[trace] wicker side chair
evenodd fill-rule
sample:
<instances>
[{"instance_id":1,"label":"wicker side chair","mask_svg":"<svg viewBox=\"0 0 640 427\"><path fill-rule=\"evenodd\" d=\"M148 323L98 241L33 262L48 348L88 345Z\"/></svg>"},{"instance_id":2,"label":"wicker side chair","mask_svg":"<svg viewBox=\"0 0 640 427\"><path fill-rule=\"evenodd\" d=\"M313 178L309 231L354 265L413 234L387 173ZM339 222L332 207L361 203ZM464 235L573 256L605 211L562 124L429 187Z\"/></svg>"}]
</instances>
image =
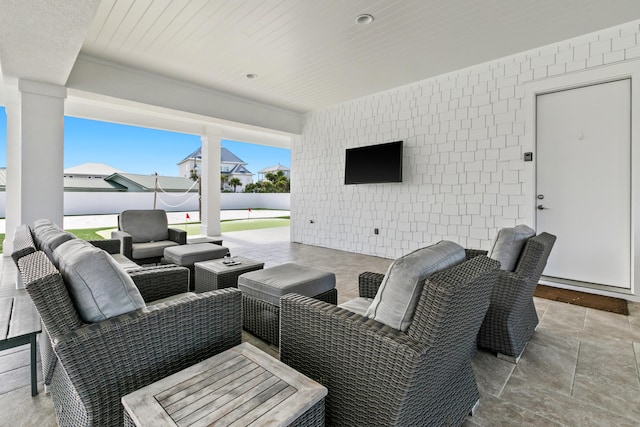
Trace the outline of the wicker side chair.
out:
<instances>
[{"instance_id":1,"label":"wicker side chair","mask_svg":"<svg viewBox=\"0 0 640 427\"><path fill-rule=\"evenodd\" d=\"M423 288L413 320L406 334L373 320L324 302L293 294L281 298L281 333L280 356L282 361L327 387L329 392L325 402L327 425L352 426L397 426L460 425L478 402L479 395L469 356L469 348L475 345L476 335L489 304L489 298L498 273L499 263L484 256L478 256L459 265L432 275ZM360 276L360 288L367 292L363 296L372 297L380 283L379 275L367 273Z\"/></svg>"},{"instance_id":2,"label":"wicker side chair","mask_svg":"<svg viewBox=\"0 0 640 427\"><path fill-rule=\"evenodd\" d=\"M500 358L514 363L518 362L528 342L538 325L538 318L533 301L533 294L544 269L548 258L556 240L556 236L545 232L527 240L513 272L501 270L491 296L491 302L478 336L478 346L494 352Z\"/></svg>"},{"instance_id":3,"label":"wicker side chair","mask_svg":"<svg viewBox=\"0 0 640 427\"><path fill-rule=\"evenodd\" d=\"M49 336L55 362L51 368L49 386L59 426L108 426L123 425L123 409L120 402L122 396L239 344L241 340L242 320L241 292L233 288L196 295L192 294L167 302L140 309L96 323L84 324L76 311L61 275L44 253L38 251L19 259L19 271Z\"/></svg>"}]
</instances>

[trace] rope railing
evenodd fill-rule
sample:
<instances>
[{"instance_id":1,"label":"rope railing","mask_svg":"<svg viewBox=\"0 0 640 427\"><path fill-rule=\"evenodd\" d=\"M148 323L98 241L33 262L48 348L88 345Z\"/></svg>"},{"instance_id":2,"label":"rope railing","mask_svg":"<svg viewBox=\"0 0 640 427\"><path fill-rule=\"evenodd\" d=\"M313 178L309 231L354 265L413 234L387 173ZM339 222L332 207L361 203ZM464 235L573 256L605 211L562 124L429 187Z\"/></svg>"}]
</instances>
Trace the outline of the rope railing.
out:
<instances>
[{"instance_id":1,"label":"rope railing","mask_svg":"<svg viewBox=\"0 0 640 427\"><path fill-rule=\"evenodd\" d=\"M183 201L177 204L170 204L168 203L160 197L159 198L162 203L166 206L173 208L179 207L185 204L190 201L193 197L197 196L197 193L193 193L190 197ZM166 194L171 194L169 193L163 193Z\"/></svg>"},{"instance_id":2,"label":"rope railing","mask_svg":"<svg viewBox=\"0 0 640 427\"><path fill-rule=\"evenodd\" d=\"M198 182L196 179L192 185L192 186L183 193L169 192L168 193L165 189L164 190L160 184L159 179L157 182L157 186L160 191L164 194L174 197L179 197L184 195L190 192L195 186Z\"/></svg>"}]
</instances>

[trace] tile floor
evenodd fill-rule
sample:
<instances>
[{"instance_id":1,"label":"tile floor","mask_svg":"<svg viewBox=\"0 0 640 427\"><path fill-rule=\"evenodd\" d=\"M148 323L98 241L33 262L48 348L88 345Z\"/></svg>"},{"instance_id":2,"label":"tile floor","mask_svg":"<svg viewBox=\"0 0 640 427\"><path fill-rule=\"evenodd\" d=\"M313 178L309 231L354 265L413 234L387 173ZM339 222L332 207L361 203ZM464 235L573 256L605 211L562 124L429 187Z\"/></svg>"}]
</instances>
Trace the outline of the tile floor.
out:
<instances>
[{"instance_id":1,"label":"tile floor","mask_svg":"<svg viewBox=\"0 0 640 427\"><path fill-rule=\"evenodd\" d=\"M540 319L539 327L517 365L497 359L494 355L479 350L473 362L481 394L481 402L474 416L467 419L464 426L523 426L640 426L640 303L629 303L630 316L623 316L536 298L535 303ZM289 242L289 228L272 229L230 233L224 235L224 245L230 248L232 254L264 261L266 267L292 261L336 272L340 303L357 296L357 275L363 271L385 272L391 260ZM39 384L40 395L32 399L29 389L28 346L0 352L0 426L43 426L56 425L50 398L43 391L43 384ZM15 293L15 268L9 257L0 261L2 274L0 297ZM244 339L277 356L277 349L245 333Z\"/></svg>"}]
</instances>

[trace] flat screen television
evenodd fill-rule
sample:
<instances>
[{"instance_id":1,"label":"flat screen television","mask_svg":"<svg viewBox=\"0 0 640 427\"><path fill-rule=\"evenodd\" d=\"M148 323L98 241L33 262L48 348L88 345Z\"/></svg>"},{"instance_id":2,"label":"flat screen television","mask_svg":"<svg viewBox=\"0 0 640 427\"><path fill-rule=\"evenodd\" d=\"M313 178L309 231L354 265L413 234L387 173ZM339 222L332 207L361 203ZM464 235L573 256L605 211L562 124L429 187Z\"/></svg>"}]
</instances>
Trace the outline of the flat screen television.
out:
<instances>
[{"instance_id":1,"label":"flat screen television","mask_svg":"<svg viewBox=\"0 0 640 427\"><path fill-rule=\"evenodd\" d=\"M388 143L346 149L345 174L345 184L385 183L396 182L402 182L403 144L402 140Z\"/></svg>"}]
</instances>

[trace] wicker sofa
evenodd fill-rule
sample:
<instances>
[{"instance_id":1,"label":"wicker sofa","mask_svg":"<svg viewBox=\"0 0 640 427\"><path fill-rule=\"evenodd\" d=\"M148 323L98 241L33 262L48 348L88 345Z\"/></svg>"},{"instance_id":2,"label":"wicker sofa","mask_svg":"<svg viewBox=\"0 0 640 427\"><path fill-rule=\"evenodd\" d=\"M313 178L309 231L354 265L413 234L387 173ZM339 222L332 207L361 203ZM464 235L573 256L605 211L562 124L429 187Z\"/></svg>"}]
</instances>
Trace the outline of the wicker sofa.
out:
<instances>
[{"instance_id":1,"label":"wicker sofa","mask_svg":"<svg viewBox=\"0 0 640 427\"><path fill-rule=\"evenodd\" d=\"M310 298L292 294L281 297L281 332L280 355L282 361L327 387L329 391L326 401L326 425L355 426L389 426L460 425L478 402L479 395L471 364L471 354L475 347L477 334L489 304L489 298L498 273L499 262L468 250L466 261L431 275L421 288L414 316L406 333L352 311ZM359 278L360 297L374 298L386 275L364 272Z\"/></svg>"},{"instance_id":2,"label":"wicker sofa","mask_svg":"<svg viewBox=\"0 0 640 427\"><path fill-rule=\"evenodd\" d=\"M135 271L127 273L115 263L108 260L107 254L84 243L69 239L54 249L51 259L45 252L33 249L22 243L16 245L16 240L28 241L29 235L22 226L22 233L16 233L14 258L17 262L20 275L42 319L44 333L40 340L44 381L49 387L59 425L78 426L123 425L123 411L120 401L122 396L241 343L242 318L241 294L236 288L207 293L174 295L187 290L188 282L188 270L181 267L169 267L182 275L179 287L159 287L147 280L135 281L142 276L160 278L167 275L165 269L140 269L138 278ZM139 308L94 322L86 321L67 277L63 278L62 271L70 271L62 263L59 269L52 261L64 262L63 256L75 257L80 249L95 253L120 277L129 281L143 301ZM154 299L174 294L173 299L155 304ZM65 246L75 245L64 253Z\"/></svg>"}]
</instances>

